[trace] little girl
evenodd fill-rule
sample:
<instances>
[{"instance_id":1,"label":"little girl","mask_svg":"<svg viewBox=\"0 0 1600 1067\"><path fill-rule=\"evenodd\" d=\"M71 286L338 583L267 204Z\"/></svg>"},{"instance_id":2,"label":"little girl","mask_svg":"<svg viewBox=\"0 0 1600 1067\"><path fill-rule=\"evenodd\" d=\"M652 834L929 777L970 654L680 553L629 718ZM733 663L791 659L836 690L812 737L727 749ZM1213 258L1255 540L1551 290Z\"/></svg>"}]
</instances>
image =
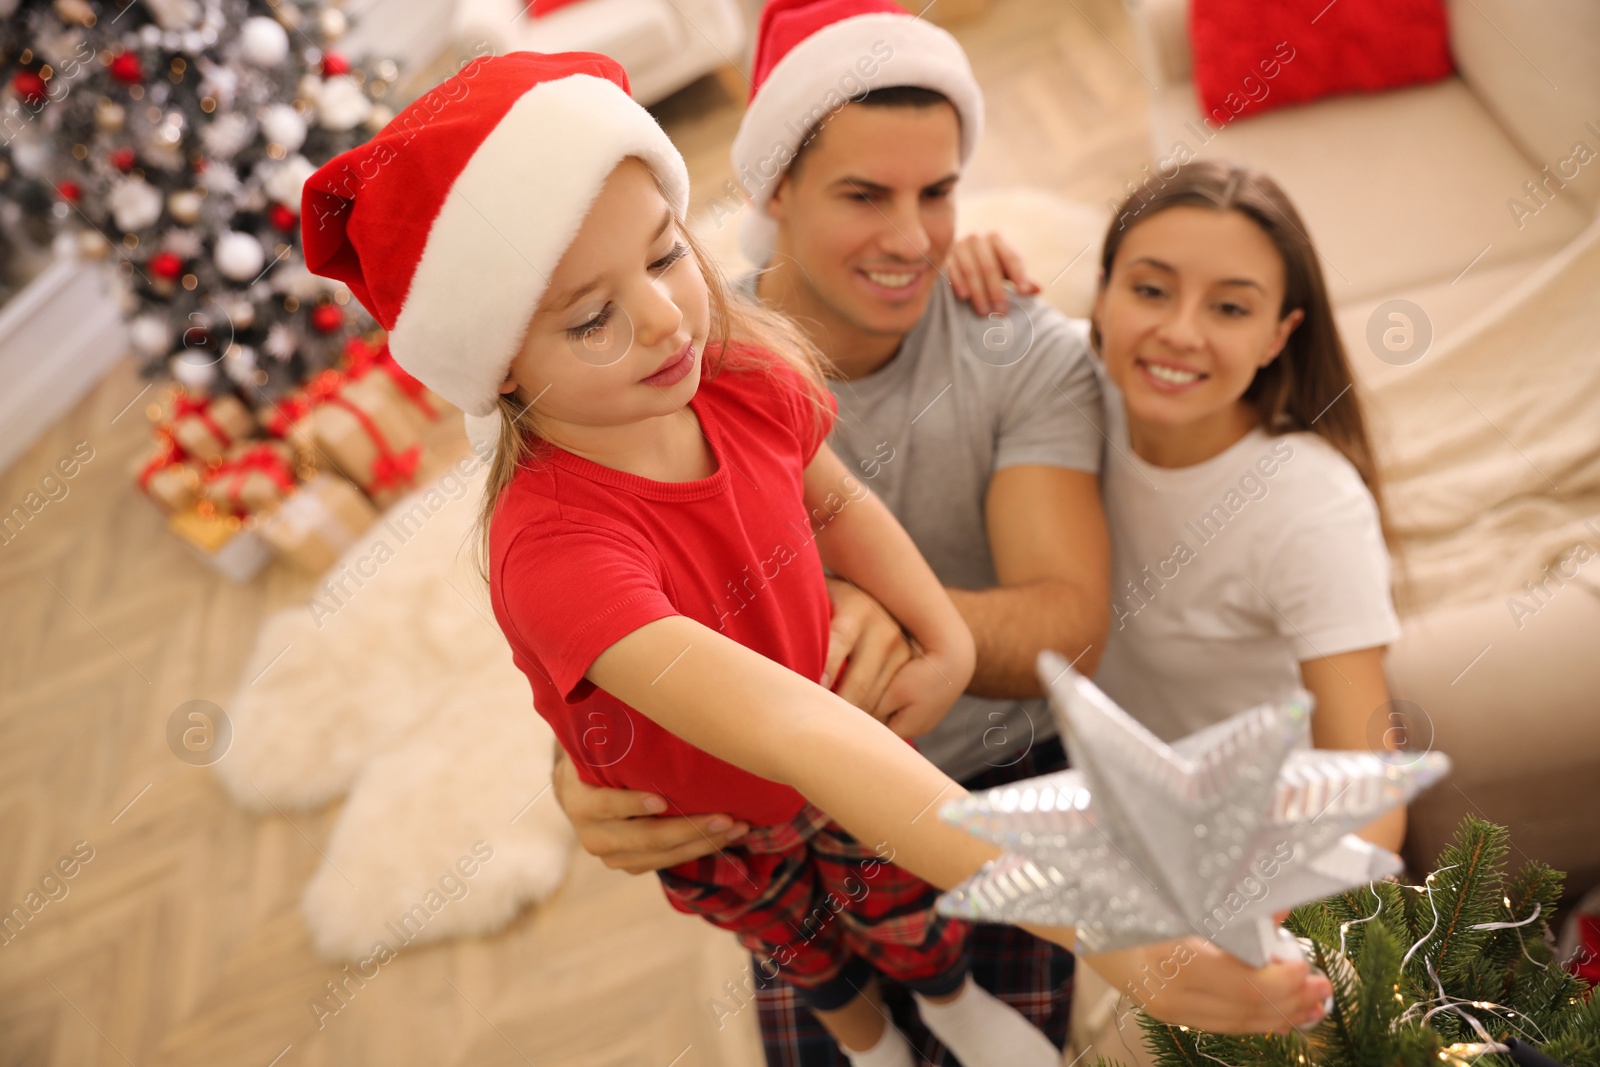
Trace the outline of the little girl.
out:
<instances>
[{"instance_id":1,"label":"little girl","mask_svg":"<svg viewBox=\"0 0 1600 1067\"><path fill-rule=\"evenodd\" d=\"M855 1064L909 1066L912 1053L877 1003L872 976L881 971L913 989L926 1024L969 1067L1058 1064L1060 1054L1022 1016L968 980L961 924L933 915L934 890L966 879L998 851L939 820L935 806L963 792L890 729L820 686L830 611L821 566L865 588L911 632L919 653L896 674L878 708L885 720L938 721L970 679L974 654L970 633L905 532L823 443L833 415L815 355L790 325L732 299L683 226L688 193L684 163L652 118L628 98L622 69L602 56L519 54L477 60L400 115L369 144L330 161L306 183L302 218L308 266L345 282L387 329L395 360L448 400L499 425L485 503L486 564L494 611L543 715L583 776L594 784L652 790L684 814L723 810L753 827L734 847L659 873L671 904L730 930L809 1002ZM1230 1031L1281 1029L1317 1015L1328 985L1297 963L1251 971L1198 941L1195 960L1152 1009L1162 1018ZM1094 957L1112 975L1134 974L1164 947ZM1039 927L1037 934L1071 947L1071 931Z\"/></svg>"},{"instance_id":2,"label":"little girl","mask_svg":"<svg viewBox=\"0 0 1600 1067\"><path fill-rule=\"evenodd\" d=\"M1315 698L1310 741L1320 749L1383 748L1389 726L1382 654L1400 632L1393 608L1373 453L1308 229L1278 186L1262 173L1207 160L1183 165L1173 178L1124 202L1105 239L1091 338L1104 372L1109 426L1103 489L1113 546L1113 619L1095 683L1160 736L1171 741L1263 702L1284 698L1302 684ZM1368 827L1363 835L1384 847L1398 848L1405 828L1403 807Z\"/></svg>"}]
</instances>

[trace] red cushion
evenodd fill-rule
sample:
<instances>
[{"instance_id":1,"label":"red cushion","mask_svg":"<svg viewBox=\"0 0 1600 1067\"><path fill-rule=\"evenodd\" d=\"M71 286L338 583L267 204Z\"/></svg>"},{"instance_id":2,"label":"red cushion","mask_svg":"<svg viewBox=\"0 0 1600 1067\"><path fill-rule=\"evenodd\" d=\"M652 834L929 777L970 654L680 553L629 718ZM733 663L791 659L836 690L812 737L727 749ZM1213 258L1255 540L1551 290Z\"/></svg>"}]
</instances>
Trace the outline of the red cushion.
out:
<instances>
[{"instance_id":1,"label":"red cushion","mask_svg":"<svg viewBox=\"0 0 1600 1067\"><path fill-rule=\"evenodd\" d=\"M1193 79L1204 114L1214 126L1225 125L1236 117L1343 93L1374 92L1437 80L1452 73L1446 14L1441 0L1190 0L1189 32L1193 58Z\"/></svg>"},{"instance_id":2,"label":"red cushion","mask_svg":"<svg viewBox=\"0 0 1600 1067\"><path fill-rule=\"evenodd\" d=\"M530 0L527 6L527 14L531 17L538 17L549 14L554 11L580 1L578 0Z\"/></svg>"}]
</instances>

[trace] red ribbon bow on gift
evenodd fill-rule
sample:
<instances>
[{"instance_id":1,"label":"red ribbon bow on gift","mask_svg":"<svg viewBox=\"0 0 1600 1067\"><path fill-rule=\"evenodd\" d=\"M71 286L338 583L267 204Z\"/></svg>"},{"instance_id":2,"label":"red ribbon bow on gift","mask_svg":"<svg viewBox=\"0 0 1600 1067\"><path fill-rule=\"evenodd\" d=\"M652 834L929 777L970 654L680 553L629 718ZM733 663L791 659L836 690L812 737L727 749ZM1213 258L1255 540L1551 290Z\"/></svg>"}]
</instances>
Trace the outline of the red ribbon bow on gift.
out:
<instances>
[{"instance_id":1,"label":"red ribbon bow on gift","mask_svg":"<svg viewBox=\"0 0 1600 1067\"><path fill-rule=\"evenodd\" d=\"M296 482L291 462L270 445L261 444L244 451L219 465L211 474L209 480L213 482L226 482L225 491L235 511L246 511L239 500L242 489L249 475L258 471L268 476L278 487L282 494L287 494Z\"/></svg>"},{"instance_id":2,"label":"red ribbon bow on gift","mask_svg":"<svg viewBox=\"0 0 1600 1067\"><path fill-rule=\"evenodd\" d=\"M284 401L268 423L269 430L279 437L286 437L291 426L319 405L333 404L347 411L356 419L380 454L373 464L373 479L363 487L370 497L403 481L409 485L420 462L421 450L418 444L399 452L395 452L380 429L366 412L339 394L348 378L337 370L329 369L320 372L307 382L301 393Z\"/></svg>"},{"instance_id":3,"label":"red ribbon bow on gift","mask_svg":"<svg viewBox=\"0 0 1600 1067\"><path fill-rule=\"evenodd\" d=\"M435 419L439 416L427 399L427 391L423 383L401 368L394 359L386 341L376 349L360 338L352 338L345 348L347 377L351 380L358 380L374 369L381 369L386 372L400 390L430 419Z\"/></svg>"},{"instance_id":4,"label":"red ribbon bow on gift","mask_svg":"<svg viewBox=\"0 0 1600 1067\"><path fill-rule=\"evenodd\" d=\"M156 434L161 446L142 467L137 479L137 484L141 490L147 493L150 480L156 473L170 466L181 464L187 458L184 451L177 441L169 424L157 427Z\"/></svg>"},{"instance_id":5,"label":"red ribbon bow on gift","mask_svg":"<svg viewBox=\"0 0 1600 1067\"><path fill-rule=\"evenodd\" d=\"M196 397L185 392L178 392L174 405L173 422L192 415L200 419L207 429L220 443L221 448L225 449L232 444L232 439L209 414L209 408L214 398L207 396Z\"/></svg>"}]
</instances>

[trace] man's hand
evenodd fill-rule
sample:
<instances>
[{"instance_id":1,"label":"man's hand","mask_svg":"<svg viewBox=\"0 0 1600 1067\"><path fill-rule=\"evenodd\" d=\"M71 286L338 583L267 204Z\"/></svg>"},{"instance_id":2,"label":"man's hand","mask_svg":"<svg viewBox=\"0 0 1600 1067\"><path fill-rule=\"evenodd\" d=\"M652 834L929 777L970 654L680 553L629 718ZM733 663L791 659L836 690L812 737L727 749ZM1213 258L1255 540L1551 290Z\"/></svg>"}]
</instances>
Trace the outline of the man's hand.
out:
<instances>
[{"instance_id":1,"label":"man's hand","mask_svg":"<svg viewBox=\"0 0 1600 1067\"><path fill-rule=\"evenodd\" d=\"M891 681L913 654L911 646L900 627L880 604L868 594L846 580L828 577L827 586L833 610L822 684L853 705L874 714ZM834 685L847 658L849 662L840 684Z\"/></svg>"},{"instance_id":2,"label":"man's hand","mask_svg":"<svg viewBox=\"0 0 1600 1067\"><path fill-rule=\"evenodd\" d=\"M594 787L580 780L572 763L558 747L552 774L553 791L559 804L575 828L582 847L609 867L637 875L676 865L710 853L743 835L749 826L724 814L702 814L686 817L659 815L667 808L664 799L653 793Z\"/></svg>"}]
</instances>

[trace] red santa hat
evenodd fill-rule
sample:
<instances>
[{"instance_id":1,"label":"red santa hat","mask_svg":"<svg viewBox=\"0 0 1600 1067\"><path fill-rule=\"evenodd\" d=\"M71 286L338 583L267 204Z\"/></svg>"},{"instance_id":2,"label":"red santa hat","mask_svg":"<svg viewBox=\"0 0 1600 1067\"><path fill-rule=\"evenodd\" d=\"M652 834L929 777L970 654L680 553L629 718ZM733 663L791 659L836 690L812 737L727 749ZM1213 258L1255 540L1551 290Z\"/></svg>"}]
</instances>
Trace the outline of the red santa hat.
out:
<instances>
[{"instance_id":1,"label":"red santa hat","mask_svg":"<svg viewBox=\"0 0 1600 1067\"><path fill-rule=\"evenodd\" d=\"M689 181L683 159L654 119L630 97L626 73L612 58L590 53L542 54L521 52L475 59L401 112L373 140L331 159L306 181L302 195L302 240L308 269L344 283L387 331L389 349L400 366L470 415L489 416L547 282L610 173L625 157L639 157L654 172L676 217L685 218Z\"/></svg>"},{"instance_id":2,"label":"red santa hat","mask_svg":"<svg viewBox=\"0 0 1600 1067\"><path fill-rule=\"evenodd\" d=\"M982 94L963 49L950 34L887 0L771 0L761 13L752 73L752 93L732 149L735 176L752 199L754 210L747 213L740 230L741 249L754 264L763 265L771 258L777 226L763 209L803 141L838 107L872 89L907 86L936 90L952 101L961 121L961 160L968 160L982 133L984 114Z\"/></svg>"}]
</instances>

